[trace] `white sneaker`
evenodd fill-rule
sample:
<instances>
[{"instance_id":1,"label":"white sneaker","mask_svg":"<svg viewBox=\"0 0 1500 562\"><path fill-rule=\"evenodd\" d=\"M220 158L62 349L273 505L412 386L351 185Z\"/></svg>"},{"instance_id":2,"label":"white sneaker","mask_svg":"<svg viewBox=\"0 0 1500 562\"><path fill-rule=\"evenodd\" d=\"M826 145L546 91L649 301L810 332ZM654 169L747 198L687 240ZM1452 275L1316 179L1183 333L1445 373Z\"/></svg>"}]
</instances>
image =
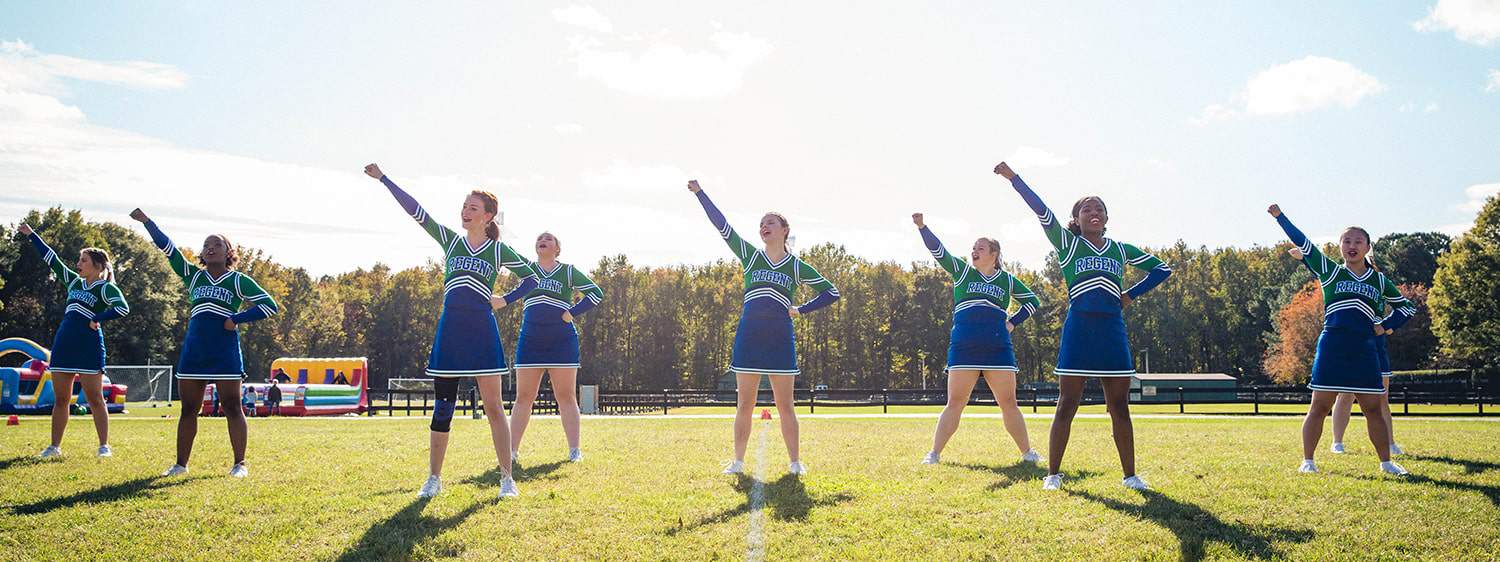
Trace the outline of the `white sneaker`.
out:
<instances>
[{"instance_id":1,"label":"white sneaker","mask_svg":"<svg viewBox=\"0 0 1500 562\"><path fill-rule=\"evenodd\" d=\"M1021 462L1034 463L1041 463L1045 458L1042 456L1033 449L1030 449L1021 455Z\"/></svg>"},{"instance_id":2,"label":"white sneaker","mask_svg":"<svg viewBox=\"0 0 1500 562\"><path fill-rule=\"evenodd\" d=\"M736 460L726 463L721 473L724 474L743 474L744 470L744 462Z\"/></svg>"},{"instance_id":3,"label":"white sneaker","mask_svg":"<svg viewBox=\"0 0 1500 562\"><path fill-rule=\"evenodd\" d=\"M181 465L175 465L174 465L162 473L162 476L170 477L187 474L190 470L186 467Z\"/></svg>"},{"instance_id":4,"label":"white sneaker","mask_svg":"<svg viewBox=\"0 0 1500 562\"><path fill-rule=\"evenodd\" d=\"M1391 455L1404 455L1404 451L1400 448L1398 444L1392 442L1389 446L1389 450Z\"/></svg>"},{"instance_id":5,"label":"white sneaker","mask_svg":"<svg viewBox=\"0 0 1500 562\"><path fill-rule=\"evenodd\" d=\"M1346 453L1345 445L1341 442L1334 442L1330 448L1330 452L1337 454L1342 454Z\"/></svg>"},{"instance_id":6,"label":"white sneaker","mask_svg":"<svg viewBox=\"0 0 1500 562\"><path fill-rule=\"evenodd\" d=\"M1385 473L1397 476L1405 476L1410 475L1408 471L1396 463L1389 461L1381 462L1379 466L1380 470Z\"/></svg>"},{"instance_id":7,"label":"white sneaker","mask_svg":"<svg viewBox=\"0 0 1500 562\"><path fill-rule=\"evenodd\" d=\"M1134 475L1127 478L1123 479L1122 484L1125 487L1133 490L1142 491L1146 491L1150 490L1150 486L1137 475Z\"/></svg>"},{"instance_id":8,"label":"white sneaker","mask_svg":"<svg viewBox=\"0 0 1500 562\"><path fill-rule=\"evenodd\" d=\"M921 462L921 464L928 465L933 465L940 464L940 457L939 453L929 451L924 457Z\"/></svg>"},{"instance_id":9,"label":"white sneaker","mask_svg":"<svg viewBox=\"0 0 1500 562\"><path fill-rule=\"evenodd\" d=\"M40 458L45 459L57 458L62 456L62 452L60 448L56 446L52 446L48 445L39 455Z\"/></svg>"},{"instance_id":10,"label":"white sneaker","mask_svg":"<svg viewBox=\"0 0 1500 562\"><path fill-rule=\"evenodd\" d=\"M508 477L503 478L501 484L498 496L500 499L513 498L518 496L519 492L515 482L512 477L506 476Z\"/></svg>"},{"instance_id":11,"label":"white sneaker","mask_svg":"<svg viewBox=\"0 0 1500 562\"><path fill-rule=\"evenodd\" d=\"M97 457L112 457L112 448L107 444L100 446L97 451Z\"/></svg>"},{"instance_id":12,"label":"white sneaker","mask_svg":"<svg viewBox=\"0 0 1500 562\"><path fill-rule=\"evenodd\" d=\"M575 463L582 462L584 458L584 454L582 453L581 448L574 448L570 449L568 461Z\"/></svg>"},{"instance_id":13,"label":"white sneaker","mask_svg":"<svg viewBox=\"0 0 1500 562\"><path fill-rule=\"evenodd\" d=\"M794 461L789 464L789 472L794 475L805 475L808 471L806 465L799 461Z\"/></svg>"},{"instance_id":14,"label":"white sneaker","mask_svg":"<svg viewBox=\"0 0 1500 562\"><path fill-rule=\"evenodd\" d=\"M439 475L430 475L417 494L417 498L432 498L438 495L443 487Z\"/></svg>"},{"instance_id":15,"label":"white sneaker","mask_svg":"<svg viewBox=\"0 0 1500 562\"><path fill-rule=\"evenodd\" d=\"M1305 459L1299 467L1298 470L1299 473L1318 473L1319 471L1315 463L1312 459Z\"/></svg>"},{"instance_id":16,"label":"white sneaker","mask_svg":"<svg viewBox=\"0 0 1500 562\"><path fill-rule=\"evenodd\" d=\"M1045 477L1043 483L1043 490L1060 490L1062 485L1062 474L1050 474Z\"/></svg>"},{"instance_id":17,"label":"white sneaker","mask_svg":"<svg viewBox=\"0 0 1500 562\"><path fill-rule=\"evenodd\" d=\"M249 474L247 467L242 463L236 463L231 469L228 476L235 478L246 478Z\"/></svg>"}]
</instances>

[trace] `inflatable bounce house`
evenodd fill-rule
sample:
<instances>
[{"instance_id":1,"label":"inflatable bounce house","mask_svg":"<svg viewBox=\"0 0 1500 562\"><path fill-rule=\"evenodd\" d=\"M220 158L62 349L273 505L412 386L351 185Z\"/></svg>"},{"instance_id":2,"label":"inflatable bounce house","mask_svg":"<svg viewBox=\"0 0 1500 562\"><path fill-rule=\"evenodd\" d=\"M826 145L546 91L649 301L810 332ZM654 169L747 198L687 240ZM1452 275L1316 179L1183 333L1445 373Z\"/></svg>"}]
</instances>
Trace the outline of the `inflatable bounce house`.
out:
<instances>
[{"instance_id":1,"label":"inflatable bounce house","mask_svg":"<svg viewBox=\"0 0 1500 562\"><path fill-rule=\"evenodd\" d=\"M267 380L276 379L281 392L279 407L274 413L267 404L271 383L247 382L242 386L242 396L253 391L255 398L255 416L281 415L291 416L334 415L365 412L369 406L367 358L283 358L273 360ZM216 387L211 385L206 389L202 413L209 416L217 413Z\"/></svg>"},{"instance_id":2,"label":"inflatable bounce house","mask_svg":"<svg viewBox=\"0 0 1500 562\"><path fill-rule=\"evenodd\" d=\"M56 399L51 373L47 369L47 363L50 359L50 350L30 340L21 338L8 338L0 341L0 358L18 352L29 358L18 367L0 367L0 414L50 414ZM108 411L112 413L122 413L125 409L127 386L112 384L107 375L103 379L103 392ZM87 401L82 395L82 385L75 379L74 387L66 393L71 403L86 407Z\"/></svg>"}]
</instances>

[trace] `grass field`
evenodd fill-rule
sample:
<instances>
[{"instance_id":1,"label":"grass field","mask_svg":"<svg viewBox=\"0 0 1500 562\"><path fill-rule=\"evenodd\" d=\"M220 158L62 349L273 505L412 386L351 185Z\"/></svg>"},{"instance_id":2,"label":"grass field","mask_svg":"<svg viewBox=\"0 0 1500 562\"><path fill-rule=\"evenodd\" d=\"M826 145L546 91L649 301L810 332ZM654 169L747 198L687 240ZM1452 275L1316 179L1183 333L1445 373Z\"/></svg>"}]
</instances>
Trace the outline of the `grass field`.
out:
<instances>
[{"instance_id":1,"label":"grass field","mask_svg":"<svg viewBox=\"0 0 1500 562\"><path fill-rule=\"evenodd\" d=\"M75 418L64 444L66 460L46 463L31 457L46 444L47 420L34 417L0 431L0 548L8 559L581 559L742 559L758 543L768 559L1165 559L1232 558L1357 559L1476 559L1497 557L1500 542L1500 419L1398 418L1410 479L1379 477L1359 419L1351 426L1350 455L1320 455L1321 475L1296 475L1298 419L1292 417L1144 418L1136 421L1141 473L1156 490L1140 494L1123 488L1106 420L1090 417L1077 420L1061 493L1040 490L1042 469L1022 464L996 418L967 419L938 466L919 466L935 420L921 417L855 418L810 417L802 421L804 459L813 472L799 479L786 474L786 455L774 422L756 422L747 465L759 478L717 474L730 449L728 420L653 416L584 419L585 463L567 464L560 426L554 417L534 420L517 474L522 497L502 502L495 499L498 476L484 421L455 419L443 495L426 502L414 498L425 475L427 423L419 419L251 419L250 478L228 479L229 451L222 420L205 420L189 476L169 479L154 476L170 464L175 421L139 409L112 424L114 459L93 458L94 433L86 418ZM1027 420L1043 453L1047 417ZM750 531L754 520L763 527L757 541Z\"/></svg>"}]
</instances>

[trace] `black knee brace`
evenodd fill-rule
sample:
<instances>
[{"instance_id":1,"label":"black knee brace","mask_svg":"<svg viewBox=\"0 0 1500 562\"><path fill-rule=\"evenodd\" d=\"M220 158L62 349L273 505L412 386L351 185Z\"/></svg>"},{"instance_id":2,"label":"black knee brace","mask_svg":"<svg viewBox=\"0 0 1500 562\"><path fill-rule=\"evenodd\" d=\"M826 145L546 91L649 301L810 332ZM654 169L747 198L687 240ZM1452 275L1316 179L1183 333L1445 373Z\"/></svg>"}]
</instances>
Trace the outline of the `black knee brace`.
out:
<instances>
[{"instance_id":1,"label":"black knee brace","mask_svg":"<svg viewBox=\"0 0 1500 562\"><path fill-rule=\"evenodd\" d=\"M459 382L458 378L435 378L433 382L436 399L432 421L430 427L432 431L445 433L449 432L456 404Z\"/></svg>"}]
</instances>

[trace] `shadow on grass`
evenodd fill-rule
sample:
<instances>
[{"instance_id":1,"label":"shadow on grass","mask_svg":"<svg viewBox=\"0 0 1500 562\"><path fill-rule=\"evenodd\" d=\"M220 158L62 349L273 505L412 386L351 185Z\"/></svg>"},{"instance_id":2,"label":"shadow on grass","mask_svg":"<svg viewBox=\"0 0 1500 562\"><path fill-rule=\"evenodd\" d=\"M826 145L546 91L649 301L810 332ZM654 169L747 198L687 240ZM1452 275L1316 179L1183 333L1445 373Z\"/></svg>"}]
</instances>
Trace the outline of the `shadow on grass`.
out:
<instances>
[{"instance_id":1,"label":"shadow on grass","mask_svg":"<svg viewBox=\"0 0 1500 562\"><path fill-rule=\"evenodd\" d=\"M568 462L566 461L558 461L550 463L520 467L514 468L512 477L518 484L524 482L557 478L550 475ZM498 467L493 467L480 474L464 479L460 483L499 487L503 479L503 474Z\"/></svg>"},{"instance_id":2,"label":"shadow on grass","mask_svg":"<svg viewBox=\"0 0 1500 562\"><path fill-rule=\"evenodd\" d=\"M773 518L780 521L804 522L814 508L829 506L845 503L855 498L852 494L842 492L816 497L809 495L802 479L789 473L774 481L765 483L763 490L765 508ZM672 536L707 526L723 523L750 512L752 500L749 496L754 484L754 478L743 474L738 474L733 485L734 489L745 496L744 501L738 505L689 523L679 522L677 526L667 529L666 534Z\"/></svg>"},{"instance_id":3,"label":"shadow on grass","mask_svg":"<svg viewBox=\"0 0 1500 562\"><path fill-rule=\"evenodd\" d=\"M478 511L500 501L496 499L472 504L459 513L446 517L434 517L423 514L424 509L431 500L427 498L418 498L389 517L373 525L364 533L356 544L337 558L338 562L348 562L370 560L411 560L414 549L420 544L458 525ZM463 552L450 552L442 555L458 556Z\"/></svg>"},{"instance_id":4,"label":"shadow on grass","mask_svg":"<svg viewBox=\"0 0 1500 562\"><path fill-rule=\"evenodd\" d=\"M83 504L124 501L148 495L153 492L209 477L205 475L189 477L166 477L158 475L138 478L60 497L47 499L12 507L11 512L16 515L40 514L73 507Z\"/></svg>"},{"instance_id":5,"label":"shadow on grass","mask_svg":"<svg viewBox=\"0 0 1500 562\"><path fill-rule=\"evenodd\" d=\"M1476 492L1483 494L1494 506L1500 507L1500 485L1487 485L1438 479L1412 473L1404 477L1398 478L1383 476L1376 476L1362 475L1358 477L1365 480L1388 481L1393 481L1416 484L1426 484L1452 490Z\"/></svg>"},{"instance_id":6,"label":"shadow on grass","mask_svg":"<svg viewBox=\"0 0 1500 562\"><path fill-rule=\"evenodd\" d=\"M1405 457L1413 460L1437 462L1460 466L1463 468L1466 474L1478 474L1494 470L1500 469L1500 463L1463 459L1459 459L1447 456L1427 455L1405 455Z\"/></svg>"},{"instance_id":7,"label":"shadow on grass","mask_svg":"<svg viewBox=\"0 0 1500 562\"><path fill-rule=\"evenodd\" d=\"M35 464L40 464L44 460L34 455L21 456L4 459L0 459L0 471L6 470L14 466L27 466Z\"/></svg>"},{"instance_id":8,"label":"shadow on grass","mask_svg":"<svg viewBox=\"0 0 1500 562\"><path fill-rule=\"evenodd\" d=\"M987 489L991 491L1003 490L1020 483L1027 481L1034 481L1038 483L1046 476L1046 469L1031 462L1018 461L1010 465L992 465L972 463L964 463L952 465L958 467L981 472L987 472L1000 476L1000 480L990 484ZM1082 470L1080 471L1066 471L1062 473L1066 482L1079 480L1101 475L1096 471Z\"/></svg>"},{"instance_id":9,"label":"shadow on grass","mask_svg":"<svg viewBox=\"0 0 1500 562\"><path fill-rule=\"evenodd\" d=\"M1180 560L1193 561L1205 559L1205 542L1211 541L1226 544L1240 557L1259 559L1284 558L1288 556L1276 546L1275 542L1289 542L1304 543L1314 539L1315 533L1309 529L1293 529L1270 526L1257 526L1223 521L1211 512L1193 504L1174 499L1154 490L1140 492L1146 503L1138 504L1066 489L1067 493L1098 503L1123 514L1151 521L1165 528L1174 534L1179 542Z\"/></svg>"}]
</instances>

